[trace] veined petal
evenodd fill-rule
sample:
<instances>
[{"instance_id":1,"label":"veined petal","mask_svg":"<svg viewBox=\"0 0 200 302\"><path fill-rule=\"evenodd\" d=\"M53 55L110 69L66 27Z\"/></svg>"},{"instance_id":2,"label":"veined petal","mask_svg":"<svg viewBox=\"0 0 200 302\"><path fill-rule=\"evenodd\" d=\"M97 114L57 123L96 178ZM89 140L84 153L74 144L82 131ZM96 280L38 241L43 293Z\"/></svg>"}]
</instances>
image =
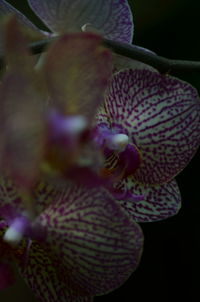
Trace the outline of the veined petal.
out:
<instances>
[{"instance_id":1,"label":"veined petal","mask_svg":"<svg viewBox=\"0 0 200 302\"><path fill-rule=\"evenodd\" d=\"M131 175L121 181L117 184L117 188L123 192L125 192L137 195L144 196L144 198L134 202L131 200L119 200L119 202L122 207L134 220L140 223L143 222L149 222L161 220L168 218L174 215L178 212L181 207L181 195L176 181L174 180L164 184L160 185L156 185L142 184L137 181Z\"/></svg>"},{"instance_id":2,"label":"veined petal","mask_svg":"<svg viewBox=\"0 0 200 302\"><path fill-rule=\"evenodd\" d=\"M128 70L115 74L111 83L105 103L105 108L101 110L97 117L97 123L106 123L109 128L116 127L121 127L133 143L138 147L141 155L141 162L140 166L134 174L134 178L143 183L162 183L170 180L186 166L196 151L200 143L200 101L197 91L189 84L178 79L145 69L146 70Z\"/></svg>"},{"instance_id":3,"label":"veined petal","mask_svg":"<svg viewBox=\"0 0 200 302\"><path fill-rule=\"evenodd\" d=\"M64 0L28 0L29 5L34 11L52 31L57 33L69 31L73 32L76 31L81 31L81 29L85 24L89 24L105 36L106 38L118 41L132 43L133 27L132 15L127 0Z\"/></svg>"},{"instance_id":4,"label":"veined petal","mask_svg":"<svg viewBox=\"0 0 200 302\"><path fill-rule=\"evenodd\" d=\"M56 262L53 262L44 249L36 242L32 242L29 248L28 252L28 256L25 265L24 264L23 258L21 262L19 255L16 260L17 260L18 267L21 275L24 279L28 285L33 291L35 295L40 301L45 302L92 302L93 298L90 296L81 297L77 295L69 289L67 284L63 282L62 277L57 274L56 267Z\"/></svg>"},{"instance_id":5,"label":"veined petal","mask_svg":"<svg viewBox=\"0 0 200 302\"><path fill-rule=\"evenodd\" d=\"M61 270L65 272L66 282L74 284L76 292L82 295L97 295L106 293L120 286L130 275L136 269L141 255L143 239L142 233L140 227L135 223L130 221L123 211L104 189L88 189L83 187L70 185L64 197L52 205L41 215L39 221L46 230L46 241L43 246L49 250L60 263L57 267Z\"/></svg>"},{"instance_id":6,"label":"veined petal","mask_svg":"<svg viewBox=\"0 0 200 302\"><path fill-rule=\"evenodd\" d=\"M21 200L16 188L13 184L12 180L8 177L2 177L1 175L0 180L0 217L2 217L1 208L4 208L8 206L12 206L17 209L18 208L22 209L21 208Z\"/></svg>"},{"instance_id":7,"label":"veined petal","mask_svg":"<svg viewBox=\"0 0 200 302\"><path fill-rule=\"evenodd\" d=\"M19 214L26 210L25 204L22 198L23 197L17 187L9 177L0 177L0 217L4 217L5 213L10 216L14 210L15 214ZM32 198L34 202L34 206L35 214L38 215L48 207L49 205L62 197L66 189L65 183L62 184L58 184L54 181L48 181L41 179L35 187L32 193Z\"/></svg>"},{"instance_id":8,"label":"veined petal","mask_svg":"<svg viewBox=\"0 0 200 302\"><path fill-rule=\"evenodd\" d=\"M101 37L91 33L76 33L74 34L68 34L63 36L53 44L48 51L44 64L44 70L47 83L54 105L58 107L62 112L71 115L82 115L92 119L97 107L103 100L105 90L111 74L111 53L101 45Z\"/></svg>"}]
</instances>

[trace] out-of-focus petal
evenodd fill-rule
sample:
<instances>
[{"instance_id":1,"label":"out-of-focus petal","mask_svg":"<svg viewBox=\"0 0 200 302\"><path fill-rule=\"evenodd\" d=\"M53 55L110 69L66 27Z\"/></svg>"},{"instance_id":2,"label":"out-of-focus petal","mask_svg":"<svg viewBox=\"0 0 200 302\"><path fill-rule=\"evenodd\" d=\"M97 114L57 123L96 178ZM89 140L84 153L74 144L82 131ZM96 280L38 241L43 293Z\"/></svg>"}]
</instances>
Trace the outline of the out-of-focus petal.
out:
<instances>
[{"instance_id":1,"label":"out-of-focus petal","mask_svg":"<svg viewBox=\"0 0 200 302\"><path fill-rule=\"evenodd\" d=\"M43 127L39 109L37 106L40 98L34 90L26 75L21 75L17 73L13 73L6 76L3 81L0 98L1 108L0 121L1 119L1 132L3 136L3 142L1 158L3 166L10 171L15 180L26 187L27 186L32 185L38 173L38 169L42 153L42 146Z\"/></svg>"},{"instance_id":2,"label":"out-of-focus petal","mask_svg":"<svg viewBox=\"0 0 200 302\"><path fill-rule=\"evenodd\" d=\"M57 106L61 111L63 113L75 115L82 115L92 119L97 107L103 100L105 90L111 74L111 70L112 66L111 61L111 53L101 45L101 37L91 33L77 33L65 35L55 42L49 49L44 62L44 69L48 87L55 106Z\"/></svg>"},{"instance_id":3,"label":"out-of-focus petal","mask_svg":"<svg viewBox=\"0 0 200 302\"><path fill-rule=\"evenodd\" d=\"M117 188L123 192L127 192L138 195L144 196L144 198L134 202L131 200L119 200L120 205L124 208L127 213L132 217L134 221L141 222L148 222L162 220L177 214L181 206L181 195L177 184L175 180L169 182L161 185L154 185L142 184L138 182L131 176L130 176L118 183Z\"/></svg>"},{"instance_id":4,"label":"out-of-focus petal","mask_svg":"<svg viewBox=\"0 0 200 302\"><path fill-rule=\"evenodd\" d=\"M34 11L53 32L81 31L82 26L89 24L105 36L106 38L128 43L132 42L133 28L132 14L127 1L125 0L91 0L45 0L41 1L37 0L28 0L29 5Z\"/></svg>"},{"instance_id":5,"label":"out-of-focus petal","mask_svg":"<svg viewBox=\"0 0 200 302\"><path fill-rule=\"evenodd\" d=\"M135 223L130 221L120 207L110 196L105 190L100 188L87 190L87 188L71 185L63 198L52 205L41 215L39 220L41 224L46 230L46 241L44 245L49 251L54 250L53 256L61 263L57 267L66 271L66 280L75 286L77 293L92 295L96 295L103 294L115 289L123 283L137 267L141 254L142 249L143 237L140 227Z\"/></svg>"},{"instance_id":6,"label":"out-of-focus petal","mask_svg":"<svg viewBox=\"0 0 200 302\"><path fill-rule=\"evenodd\" d=\"M26 26L33 31L33 32L42 36L45 33L41 31L28 19L28 18L19 11L12 6L12 5L7 2L3 0L1 0L0 3L0 18L5 18L6 15L12 14L16 15L16 16L20 23ZM4 54L5 51L4 47L4 43L2 39L3 35L3 32L2 27L4 26L4 22L0 22L0 54Z\"/></svg>"},{"instance_id":7,"label":"out-of-focus petal","mask_svg":"<svg viewBox=\"0 0 200 302\"><path fill-rule=\"evenodd\" d=\"M1 144L1 164L4 168L9 170L11 174L17 182L26 187L32 185L38 172L39 163L42 156L44 140L44 124L42 111L43 109L43 96L38 93L36 86L37 79L36 74L34 77L33 63L32 59L27 52L25 41L18 25L13 18L11 19L6 28L6 43L8 71L2 80L2 84L0 92L0 102L1 110L0 114L1 128L0 134ZM13 30L12 25L16 25Z\"/></svg>"},{"instance_id":8,"label":"out-of-focus petal","mask_svg":"<svg viewBox=\"0 0 200 302\"><path fill-rule=\"evenodd\" d=\"M16 259L20 273L23 278L28 285L33 291L35 295L40 301L45 302L80 302L92 302L93 298L89 296L82 297L78 296L68 288L68 284L63 282L62 276L57 274L56 267L57 269L57 263L52 261L49 257L45 250L38 244L34 240L31 244L28 250L28 256L25 263L23 257L18 255ZM59 261L59 259L56 260Z\"/></svg>"},{"instance_id":9,"label":"out-of-focus petal","mask_svg":"<svg viewBox=\"0 0 200 302\"><path fill-rule=\"evenodd\" d=\"M111 83L105 103L105 108L101 110L97 117L97 123L106 123L110 128L118 126L124 129L124 133L128 135L130 139L139 149L141 156L141 161L140 166L134 174L135 179L143 183L161 183L169 181L185 167L195 153L200 143L200 101L197 91L189 84L178 79L145 69L146 70L128 70L115 74Z\"/></svg>"}]
</instances>

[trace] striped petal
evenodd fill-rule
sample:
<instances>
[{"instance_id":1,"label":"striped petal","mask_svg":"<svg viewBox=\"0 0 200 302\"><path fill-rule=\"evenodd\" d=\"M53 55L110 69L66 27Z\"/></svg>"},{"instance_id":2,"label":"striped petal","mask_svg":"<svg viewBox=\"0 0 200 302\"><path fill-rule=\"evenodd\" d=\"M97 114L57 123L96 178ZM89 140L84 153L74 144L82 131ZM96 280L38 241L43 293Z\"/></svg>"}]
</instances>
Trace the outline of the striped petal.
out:
<instances>
[{"instance_id":1,"label":"striped petal","mask_svg":"<svg viewBox=\"0 0 200 302\"><path fill-rule=\"evenodd\" d=\"M97 117L97 123L106 123L108 128L120 128L121 132L129 136L131 142L137 146L141 155L141 162L140 166L134 174L134 178L143 183L155 184L169 181L185 167L194 155L200 143L200 101L196 90L189 84L173 77L160 74L151 70L141 70L128 70L115 74L111 83L105 103L105 108L101 110Z\"/></svg>"},{"instance_id":2,"label":"striped petal","mask_svg":"<svg viewBox=\"0 0 200 302\"><path fill-rule=\"evenodd\" d=\"M133 30L132 15L128 3L128 1L124 0L53 0L28 0L29 5L34 11L53 32L80 31L85 24L89 24L105 36L106 38L118 41L131 43L132 41Z\"/></svg>"},{"instance_id":3,"label":"striped petal","mask_svg":"<svg viewBox=\"0 0 200 302\"><path fill-rule=\"evenodd\" d=\"M134 221L141 222L149 222L162 220L170 217L176 214L179 210L181 206L181 195L177 184L175 180L169 182L161 185L154 185L142 184L137 181L132 177L130 176L118 183L117 187L121 192L134 194L139 196L143 196L143 199L141 198L135 201L129 200L118 200L123 209L132 217Z\"/></svg>"},{"instance_id":4,"label":"striped petal","mask_svg":"<svg viewBox=\"0 0 200 302\"><path fill-rule=\"evenodd\" d=\"M48 88L55 106L57 106L60 111L69 115L83 115L90 119L92 119L98 105L102 102L107 84L111 74L112 69L111 56L110 52L101 46L102 39L97 35L90 33L76 33L65 35L55 42L50 48L46 56L44 67L45 76L47 81Z\"/></svg>"},{"instance_id":5,"label":"striped petal","mask_svg":"<svg viewBox=\"0 0 200 302\"><path fill-rule=\"evenodd\" d=\"M52 203L56 200L62 197L66 189L65 183L61 184L57 184L55 181L54 182L41 179L35 187L32 193L32 197L34 204L34 209L35 215L39 215L43 211ZM9 212L14 208L15 213L22 213L25 209L26 205L22 199L23 195L20 195L20 192L17 187L9 177L0 177L0 217L3 217L3 210Z\"/></svg>"},{"instance_id":6,"label":"striped petal","mask_svg":"<svg viewBox=\"0 0 200 302\"><path fill-rule=\"evenodd\" d=\"M106 293L120 286L130 275L136 269L141 255L143 239L142 233L140 227L135 223L130 221L121 209L104 189L99 188L87 190L86 188L73 186L70 185L64 197L49 207L45 212L41 214L39 221L46 230L46 236L45 248L53 251L52 255L61 262L58 266L61 271L65 270L66 283L74 284L76 292L87 295L97 295Z\"/></svg>"},{"instance_id":7,"label":"striped petal","mask_svg":"<svg viewBox=\"0 0 200 302\"><path fill-rule=\"evenodd\" d=\"M24 266L24 261L20 261L20 256L17 257L17 262L20 273L23 278L28 285L33 291L35 295L40 301L45 302L92 302L93 298L90 296L81 297L72 292L68 289L67 284L63 282L62 277L57 274L56 267L56 263L51 260L48 255L45 251L40 245L35 242L32 242L28 252L28 257Z\"/></svg>"}]
</instances>

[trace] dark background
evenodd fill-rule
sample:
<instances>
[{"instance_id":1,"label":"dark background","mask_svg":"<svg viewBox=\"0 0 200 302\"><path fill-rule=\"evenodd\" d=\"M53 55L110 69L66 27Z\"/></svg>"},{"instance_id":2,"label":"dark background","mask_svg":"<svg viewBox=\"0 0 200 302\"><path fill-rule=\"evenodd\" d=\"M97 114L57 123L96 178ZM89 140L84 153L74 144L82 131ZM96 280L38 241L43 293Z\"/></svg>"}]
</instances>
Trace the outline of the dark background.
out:
<instances>
[{"instance_id":1,"label":"dark background","mask_svg":"<svg viewBox=\"0 0 200 302\"><path fill-rule=\"evenodd\" d=\"M145 237L144 251L140 265L137 270L126 283L117 290L108 295L95 298L96 302L105 302L117 300L127 301L144 300L163 301L180 301L184 298L191 302L200 300L199 296L200 244L200 221L199 217L200 213L200 194L199 189L200 185L199 168L200 152L198 152L189 165L177 178L182 195L183 205L178 215L174 217L161 222L145 224L141 224ZM134 43L152 50L158 54L170 58L177 59L200 60L200 0L135 0L130 2L134 16L135 30ZM15 286L0 293L1 300L12 302L17 301L35 301L32 294L20 280ZM42 25L30 10L24 0L12 0L8 1L20 9L39 25ZM176 75L191 83L200 91L200 73L185 73Z\"/></svg>"}]
</instances>

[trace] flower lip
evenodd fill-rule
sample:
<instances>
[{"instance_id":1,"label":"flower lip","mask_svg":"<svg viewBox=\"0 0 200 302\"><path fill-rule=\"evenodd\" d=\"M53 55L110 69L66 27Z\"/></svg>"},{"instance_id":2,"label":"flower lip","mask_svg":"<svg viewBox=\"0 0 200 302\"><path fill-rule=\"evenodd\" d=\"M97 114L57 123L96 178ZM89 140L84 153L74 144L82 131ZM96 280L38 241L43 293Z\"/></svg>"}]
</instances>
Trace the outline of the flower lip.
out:
<instances>
[{"instance_id":1,"label":"flower lip","mask_svg":"<svg viewBox=\"0 0 200 302\"><path fill-rule=\"evenodd\" d=\"M129 140L129 138L126 134L118 133L120 134L116 134L108 136L106 140L107 147L111 148L109 149L120 151L118 152L124 151L124 150L128 144Z\"/></svg>"}]
</instances>

